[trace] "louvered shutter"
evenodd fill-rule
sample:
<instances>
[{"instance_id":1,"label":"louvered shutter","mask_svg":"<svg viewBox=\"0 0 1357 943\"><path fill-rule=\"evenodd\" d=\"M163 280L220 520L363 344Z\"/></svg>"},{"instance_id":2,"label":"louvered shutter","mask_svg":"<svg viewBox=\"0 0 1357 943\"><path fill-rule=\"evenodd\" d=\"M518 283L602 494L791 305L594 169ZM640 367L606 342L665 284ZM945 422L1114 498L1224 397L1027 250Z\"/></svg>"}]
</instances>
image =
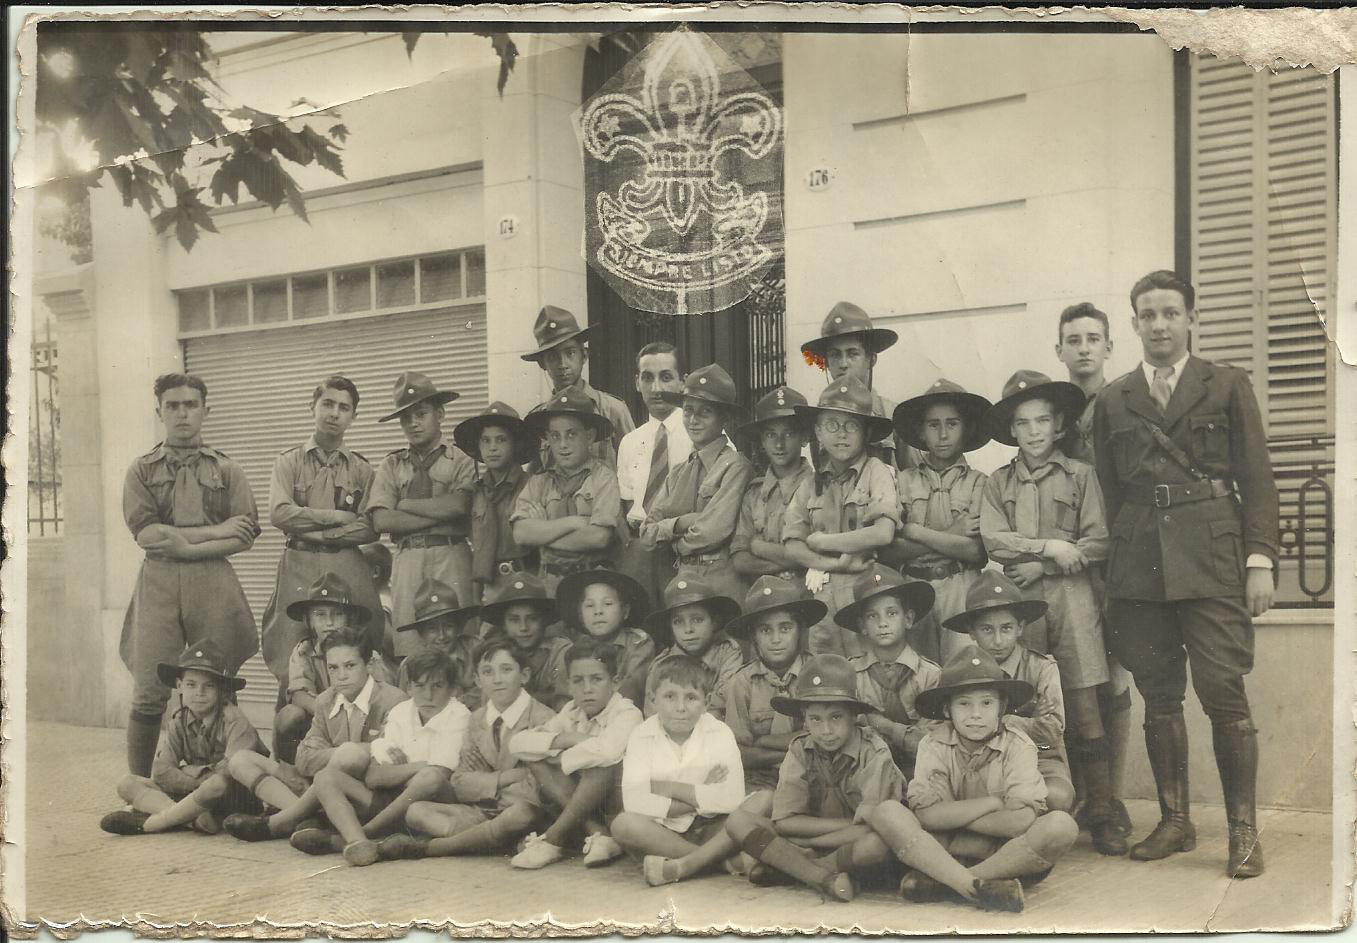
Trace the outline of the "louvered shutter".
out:
<instances>
[{"instance_id":1,"label":"louvered shutter","mask_svg":"<svg viewBox=\"0 0 1357 943\"><path fill-rule=\"evenodd\" d=\"M399 372L410 368L428 374L439 388L457 390L461 398L447 405L444 431L450 443L453 426L489 405L485 311L478 306L394 314L281 329L186 339L185 369L203 378L208 386L211 413L204 430L205 440L243 465L259 507L263 532L251 550L231 558L258 622L272 591L284 539L282 533L268 524L268 495L274 459L281 451L304 443L314 429L308 408L315 383L326 375L339 372L354 381L362 395L358 414L345 439L349 447L363 454L375 467L388 452L405 444L398 422L377 423L391 408L391 384ZM258 727L269 727L278 686L258 655L241 669L248 683L241 693L241 704Z\"/></svg>"},{"instance_id":2,"label":"louvered shutter","mask_svg":"<svg viewBox=\"0 0 1357 943\"><path fill-rule=\"evenodd\" d=\"M1304 483L1319 477L1331 487L1333 475L1333 352L1323 330L1336 277L1336 154L1334 78L1309 68L1257 73L1240 62L1195 55L1191 57L1191 139L1190 144L1192 277L1198 289L1196 353L1249 370L1265 422L1281 495L1284 554L1279 601L1294 604L1312 600L1300 587L1296 549L1304 542L1306 584L1314 590L1323 582L1324 560L1332 557L1332 533L1323 523L1323 489ZM1303 486L1309 497L1308 517L1302 528L1299 503Z\"/></svg>"}]
</instances>

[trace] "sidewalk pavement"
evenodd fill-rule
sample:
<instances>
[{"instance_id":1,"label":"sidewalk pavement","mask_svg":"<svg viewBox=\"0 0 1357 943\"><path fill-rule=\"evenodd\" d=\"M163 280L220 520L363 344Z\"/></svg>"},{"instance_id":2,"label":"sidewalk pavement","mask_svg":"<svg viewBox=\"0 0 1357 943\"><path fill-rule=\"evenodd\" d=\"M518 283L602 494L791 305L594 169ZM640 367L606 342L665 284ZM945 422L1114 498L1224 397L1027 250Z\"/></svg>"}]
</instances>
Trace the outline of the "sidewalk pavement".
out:
<instances>
[{"instance_id":1,"label":"sidewalk pavement","mask_svg":"<svg viewBox=\"0 0 1357 943\"><path fill-rule=\"evenodd\" d=\"M1026 912L1019 915L981 913L960 904L910 905L884 890L866 893L850 904L829 902L802 888L757 888L722 873L663 888L646 887L638 866L623 860L602 871L586 871L576 858L537 872L513 871L504 857L394 862L354 870L337 857L307 857L282 841L249 845L224 834L209 838L187 833L118 838L98 831L98 818L120 805L112 786L125 767L122 730L33 723L27 745L26 902L14 911L27 921L143 920L153 924L243 924L259 918L280 926L369 924L451 923L488 933L511 922L520 928L551 921L559 931L649 928L673 932L754 928L812 931L827 929L873 933L1242 930L1260 928L1322 929L1330 927L1331 815L1311 812L1265 811L1260 820L1268 870L1261 878L1237 883L1223 877L1227 840L1220 806L1199 806L1193 813L1200 837L1196 851L1151 863L1101 857L1084 836L1048 879L1028 892ZM1158 819L1153 802L1128 802L1139 837Z\"/></svg>"}]
</instances>

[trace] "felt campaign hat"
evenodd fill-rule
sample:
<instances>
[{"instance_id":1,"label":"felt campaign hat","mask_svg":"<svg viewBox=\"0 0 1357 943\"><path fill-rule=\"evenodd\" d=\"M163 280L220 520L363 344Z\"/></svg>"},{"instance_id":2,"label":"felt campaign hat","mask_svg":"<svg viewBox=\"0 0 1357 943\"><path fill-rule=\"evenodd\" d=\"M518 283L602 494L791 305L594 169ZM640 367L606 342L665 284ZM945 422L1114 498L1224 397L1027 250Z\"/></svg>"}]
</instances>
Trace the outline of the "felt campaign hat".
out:
<instances>
[{"instance_id":1,"label":"felt campaign hat","mask_svg":"<svg viewBox=\"0 0 1357 943\"><path fill-rule=\"evenodd\" d=\"M945 720L945 708L953 696L972 689L987 688L997 690L1009 706L1019 706L1030 701L1036 690L1027 682L1007 677L993 657L972 643L957 652L942 669L938 686L919 693L914 704L920 716L936 720Z\"/></svg>"},{"instance_id":2,"label":"felt campaign hat","mask_svg":"<svg viewBox=\"0 0 1357 943\"><path fill-rule=\"evenodd\" d=\"M421 582L414 600L414 616L411 622L397 627L396 632L415 631L428 626L436 620L450 614L463 623L480 612L480 606L461 606L458 596L454 588L435 577L426 576Z\"/></svg>"},{"instance_id":3,"label":"felt campaign hat","mask_svg":"<svg viewBox=\"0 0 1357 943\"><path fill-rule=\"evenodd\" d=\"M964 421L964 437L961 448L963 452L975 450L987 443L990 438L987 420L992 404L984 397L967 391L958 384L946 379L939 379L922 394L905 401L895 408L892 419L897 436L906 443L922 451L927 451L920 425L930 407L941 403L953 404Z\"/></svg>"},{"instance_id":4,"label":"felt campaign hat","mask_svg":"<svg viewBox=\"0 0 1357 943\"><path fill-rule=\"evenodd\" d=\"M821 414L856 417L864 423L867 443L879 441L893 433L891 419L874 415L871 390L857 377L847 376L829 384L821 393L816 405L795 406L793 411L812 427Z\"/></svg>"},{"instance_id":5,"label":"felt campaign hat","mask_svg":"<svg viewBox=\"0 0 1357 943\"><path fill-rule=\"evenodd\" d=\"M595 431L599 440L611 436L613 429L611 422L599 413L593 401L582 391L573 386L553 395L548 399L531 410L523 420L527 428L539 438L546 436L549 420L554 417L569 416L578 418Z\"/></svg>"},{"instance_id":6,"label":"felt campaign hat","mask_svg":"<svg viewBox=\"0 0 1357 943\"><path fill-rule=\"evenodd\" d=\"M515 409L500 400L489 404L484 412L460 422L453 430L453 442L465 453L479 461L479 439L482 432L487 426L498 426L507 429L513 443L515 464L525 464L537 456L537 439Z\"/></svg>"},{"instance_id":7,"label":"felt campaign hat","mask_svg":"<svg viewBox=\"0 0 1357 943\"><path fill-rule=\"evenodd\" d=\"M684 389L680 392L663 391L659 394L666 402L680 407L685 399L694 399L720 406L742 418L746 417L747 413L739 403L734 381L726 371L717 364L710 364L689 373L684 382Z\"/></svg>"},{"instance_id":8,"label":"felt campaign hat","mask_svg":"<svg viewBox=\"0 0 1357 943\"><path fill-rule=\"evenodd\" d=\"M486 599L480 607L480 615L483 621L498 625L502 620L506 610L512 605L518 603L527 603L536 607L546 619L556 619L556 602L547 594L544 583L534 574L523 572L513 572L503 576L486 590Z\"/></svg>"},{"instance_id":9,"label":"felt campaign hat","mask_svg":"<svg viewBox=\"0 0 1357 943\"><path fill-rule=\"evenodd\" d=\"M629 605L630 613L628 618L634 622L640 621L649 608L649 599L645 590L639 582L627 575L616 571L598 568L569 574L562 579L557 589L557 607L563 622L576 630L580 627L579 607L585 590L589 585L600 583L612 586Z\"/></svg>"},{"instance_id":10,"label":"felt campaign hat","mask_svg":"<svg viewBox=\"0 0 1357 943\"><path fill-rule=\"evenodd\" d=\"M452 391L439 391L429 377L417 371L407 371L400 374L394 381L392 395L394 410L386 415L379 418L378 422L387 422L400 416L403 412L420 403L430 402L434 405L441 405L459 398L459 393Z\"/></svg>"},{"instance_id":11,"label":"felt campaign hat","mask_svg":"<svg viewBox=\"0 0 1357 943\"><path fill-rule=\"evenodd\" d=\"M1000 571L987 569L982 571L967 591L964 610L944 621L943 626L952 631L963 634L968 633L974 616L989 610L1004 608L1012 610L1019 620L1025 625L1043 616L1049 607L1045 600L1024 598L1023 593L1015 583Z\"/></svg>"},{"instance_id":12,"label":"felt campaign hat","mask_svg":"<svg viewBox=\"0 0 1357 943\"><path fill-rule=\"evenodd\" d=\"M802 582L786 580L773 575L762 575L752 584L746 595L742 608L742 614L731 620L726 626L727 634L743 637L751 632L760 615L779 610L787 610L804 630L820 622L828 612L826 604L809 596Z\"/></svg>"},{"instance_id":13,"label":"felt campaign hat","mask_svg":"<svg viewBox=\"0 0 1357 943\"><path fill-rule=\"evenodd\" d=\"M645 618L643 626L656 642L657 647L674 643L670 620L675 612L682 607L697 603L705 604L711 614L716 633L722 631L730 621L740 615L740 605L736 600L718 593L707 583L699 579L680 574L676 576L667 584L662 593L661 607L651 613Z\"/></svg>"},{"instance_id":14,"label":"felt campaign hat","mask_svg":"<svg viewBox=\"0 0 1357 943\"><path fill-rule=\"evenodd\" d=\"M879 353L894 345L898 340L898 334L893 330L874 327L868 314L861 308L853 303L841 301L834 305L822 323L820 337L801 344L802 351L811 353L820 358L824 359L830 340L845 335L864 334L865 344L870 352Z\"/></svg>"},{"instance_id":15,"label":"felt campaign hat","mask_svg":"<svg viewBox=\"0 0 1357 943\"><path fill-rule=\"evenodd\" d=\"M287 618L303 623L310 607L321 604L340 606L350 613L352 623L356 626L366 625L370 620L372 614L368 608L354 601L352 592L347 582L335 572L326 571L311 585L306 599L294 601L286 607Z\"/></svg>"},{"instance_id":16,"label":"felt campaign hat","mask_svg":"<svg viewBox=\"0 0 1357 943\"><path fill-rule=\"evenodd\" d=\"M733 434L744 439L752 444L766 424L779 419L791 419L801 425L802 421L797 418L796 407L809 405L803 395L789 387L779 386L759 399L755 405L752 420L736 428Z\"/></svg>"},{"instance_id":17,"label":"felt campaign hat","mask_svg":"<svg viewBox=\"0 0 1357 943\"><path fill-rule=\"evenodd\" d=\"M225 655L211 638L200 640L189 645L174 664L161 662L156 665L156 672L159 680L166 685L172 687L187 669L199 670L219 678L229 691L238 691L246 685L246 681L227 672Z\"/></svg>"},{"instance_id":18,"label":"felt campaign hat","mask_svg":"<svg viewBox=\"0 0 1357 943\"><path fill-rule=\"evenodd\" d=\"M875 598L888 595L898 597L903 604L914 612L916 623L932 609L935 594L932 585L927 581L908 578L897 571L880 564L874 564L872 568L862 575L853 585L853 603L843 607L835 614L834 620L839 626L859 633L858 620L866 603Z\"/></svg>"},{"instance_id":19,"label":"felt campaign hat","mask_svg":"<svg viewBox=\"0 0 1357 943\"><path fill-rule=\"evenodd\" d=\"M572 338L577 338L582 341L586 339L590 329L587 327L581 328L574 314L562 308L547 305L540 310L533 328L533 333L537 348L529 353L521 355L521 359L531 362L538 362L547 351Z\"/></svg>"},{"instance_id":20,"label":"felt campaign hat","mask_svg":"<svg viewBox=\"0 0 1357 943\"><path fill-rule=\"evenodd\" d=\"M1011 431L1012 418L1016 408L1024 402L1035 398L1048 399L1063 416L1066 432L1080 418L1086 403L1086 396L1077 385L1066 381L1055 381L1038 371L1020 370L1013 374L1003 387L1001 398L991 407L988 417L989 435L993 440L1009 446L1017 446Z\"/></svg>"},{"instance_id":21,"label":"felt campaign hat","mask_svg":"<svg viewBox=\"0 0 1357 943\"><path fill-rule=\"evenodd\" d=\"M878 713L878 709L858 697L856 672L846 657L836 654L826 653L812 656L805 661L790 694L771 698L771 706L780 713L791 716L801 712L809 705L817 703L846 703L859 713L869 712Z\"/></svg>"}]
</instances>

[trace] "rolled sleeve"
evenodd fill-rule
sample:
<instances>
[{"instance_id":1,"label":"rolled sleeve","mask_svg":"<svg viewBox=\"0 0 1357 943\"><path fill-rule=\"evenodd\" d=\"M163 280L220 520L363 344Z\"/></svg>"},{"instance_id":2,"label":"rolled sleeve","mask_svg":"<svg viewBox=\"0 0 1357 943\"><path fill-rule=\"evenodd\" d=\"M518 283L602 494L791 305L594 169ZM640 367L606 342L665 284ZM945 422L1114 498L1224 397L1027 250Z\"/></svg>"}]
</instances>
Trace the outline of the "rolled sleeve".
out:
<instances>
[{"instance_id":1,"label":"rolled sleeve","mask_svg":"<svg viewBox=\"0 0 1357 943\"><path fill-rule=\"evenodd\" d=\"M129 469L125 477L123 493L123 511L125 523L135 539L144 528L152 524L163 523L153 495L140 473L140 463L134 463Z\"/></svg>"},{"instance_id":2,"label":"rolled sleeve","mask_svg":"<svg viewBox=\"0 0 1357 943\"><path fill-rule=\"evenodd\" d=\"M543 490L545 486L546 476L540 474L531 476L515 500L510 518L511 523L521 520L541 520L547 518L547 511L545 506Z\"/></svg>"},{"instance_id":3,"label":"rolled sleeve","mask_svg":"<svg viewBox=\"0 0 1357 943\"><path fill-rule=\"evenodd\" d=\"M908 807L915 810L926 808L944 801L952 801L955 797L950 781L947 758L948 746L931 738L925 738L919 745L914 774L909 783L906 795Z\"/></svg>"},{"instance_id":4,"label":"rolled sleeve","mask_svg":"<svg viewBox=\"0 0 1357 943\"><path fill-rule=\"evenodd\" d=\"M1086 465L1080 465L1076 476L1082 495L1079 511L1080 533L1075 545L1091 563L1107 560L1110 541L1102 493L1093 469Z\"/></svg>"},{"instance_id":5,"label":"rolled sleeve","mask_svg":"<svg viewBox=\"0 0 1357 943\"><path fill-rule=\"evenodd\" d=\"M603 465L592 474L595 483L592 507L589 518L589 524L608 528L616 526L621 516L621 504L616 476Z\"/></svg>"},{"instance_id":6,"label":"rolled sleeve","mask_svg":"<svg viewBox=\"0 0 1357 943\"><path fill-rule=\"evenodd\" d=\"M259 515L255 499L243 469L233 462L221 462L222 475L227 487L228 511L231 516L247 516L257 524Z\"/></svg>"},{"instance_id":7,"label":"rolled sleeve","mask_svg":"<svg viewBox=\"0 0 1357 943\"><path fill-rule=\"evenodd\" d=\"M748 488L741 500L735 528L730 545L731 553L748 552L752 551L752 541L756 533L753 510L758 497L757 492L758 480L752 480L752 487Z\"/></svg>"},{"instance_id":8,"label":"rolled sleeve","mask_svg":"<svg viewBox=\"0 0 1357 943\"><path fill-rule=\"evenodd\" d=\"M866 501L858 526L865 527L883 519L889 519L898 530L901 525L900 508L895 477L883 463L870 459L865 467L864 480L861 484L865 487Z\"/></svg>"},{"instance_id":9,"label":"rolled sleeve","mask_svg":"<svg viewBox=\"0 0 1357 943\"><path fill-rule=\"evenodd\" d=\"M812 522L809 504L814 494L814 476L809 476L797 489L788 505L782 533L783 543L794 539L804 541L812 531Z\"/></svg>"},{"instance_id":10,"label":"rolled sleeve","mask_svg":"<svg viewBox=\"0 0 1357 943\"><path fill-rule=\"evenodd\" d=\"M303 642L290 653L288 661L288 675L287 694L290 695L295 692L305 692L315 697L319 694L317 679L314 675L312 660L301 648Z\"/></svg>"},{"instance_id":11,"label":"rolled sleeve","mask_svg":"<svg viewBox=\"0 0 1357 943\"><path fill-rule=\"evenodd\" d=\"M397 458L393 455L388 455L377 468L364 507L364 512L370 515L372 511L395 509L399 501L399 487L397 475Z\"/></svg>"},{"instance_id":12,"label":"rolled sleeve","mask_svg":"<svg viewBox=\"0 0 1357 943\"><path fill-rule=\"evenodd\" d=\"M739 746L750 747L754 745L754 738L749 714L750 700L752 696L752 682L748 674L738 671L730 680L725 693L725 721Z\"/></svg>"},{"instance_id":13,"label":"rolled sleeve","mask_svg":"<svg viewBox=\"0 0 1357 943\"><path fill-rule=\"evenodd\" d=\"M1018 735L1012 736L1003 760L1004 786L1004 799L1006 803L1015 800L1041 813L1046 811L1047 789L1038 768L1037 750L1029 740Z\"/></svg>"}]
</instances>

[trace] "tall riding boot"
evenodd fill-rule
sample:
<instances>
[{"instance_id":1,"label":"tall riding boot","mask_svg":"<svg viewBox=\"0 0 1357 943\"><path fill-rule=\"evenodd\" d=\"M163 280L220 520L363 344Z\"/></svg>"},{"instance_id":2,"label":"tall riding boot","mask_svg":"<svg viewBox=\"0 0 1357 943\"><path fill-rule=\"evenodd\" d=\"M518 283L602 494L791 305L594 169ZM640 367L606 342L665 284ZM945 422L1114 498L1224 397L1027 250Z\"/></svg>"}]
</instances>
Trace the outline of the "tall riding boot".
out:
<instances>
[{"instance_id":1,"label":"tall riding boot","mask_svg":"<svg viewBox=\"0 0 1357 943\"><path fill-rule=\"evenodd\" d=\"M1161 820L1146 839L1132 846L1129 857L1138 860L1158 860L1180 851L1191 851L1196 845L1195 830L1189 818L1188 743L1184 716L1180 713L1147 716L1144 727L1147 751L1156 783L1161 811Z\"/></svg>"},{"instance_id":2,"label":"tall riding boot","mask_svg":"<svg viewBox=\"0 0 1357 943\"><path fill-rule=\"evenodd\" d=\"M1075 745L1084 777L1086 819L1094 848L1101 854L1111 856L1127 855L1128 849L1127 843L1117 828L1112 802L1111 777L1106 737L1093 740L1077 741Z\"/></svg>"},{"instance_id":3,"label":"tall riding boot","mask_svg":"<svg viewBox=\"0 0 1357 943\"><path fill-rule=\"evenodd\" d=\"M1223 791L1228 825L1229 847L1227 875L1236 878L1248 878L1260 875L1264 870L1263 854L1256 826L1255 790L1258 760L1256 729L1250 720L1213 724L1213 745Z\"/></svg>"}]
</instances>

